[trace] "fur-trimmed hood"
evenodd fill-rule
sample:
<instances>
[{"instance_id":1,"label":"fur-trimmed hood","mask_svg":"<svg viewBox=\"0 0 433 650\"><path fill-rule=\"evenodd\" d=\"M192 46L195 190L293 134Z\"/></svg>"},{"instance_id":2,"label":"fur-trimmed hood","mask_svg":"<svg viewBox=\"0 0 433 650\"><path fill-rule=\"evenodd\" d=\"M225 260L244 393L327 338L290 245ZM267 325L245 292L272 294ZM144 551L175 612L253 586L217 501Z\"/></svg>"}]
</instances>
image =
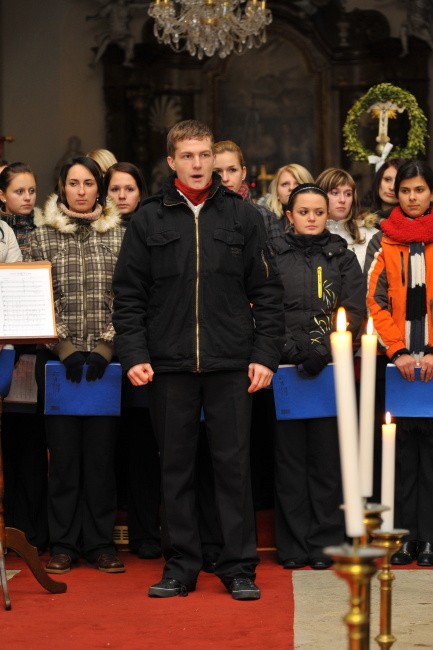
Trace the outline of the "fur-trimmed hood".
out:
<instances>
[{"instance_id":1,"label":"fur-trimmed hood","mask_svg":"<svg viewBox=\"0 0 433 650\"><path fill-rule=\"evenodd\" d=\"M43 224L44 222L44 217L42 209L38 207L34 207L34 224L35 226L39 226Z\"/></svg>"},{"instance_id":2,"label":"fur-trimmed hood","mask_svg":"<svg viewBox=\"0 0 433 650\"><path fill-rule=\"evenodd\" d=\"M48 198L44 207L44 212L37 216L35 211L35 225L39 226L44 225L48 226L65 234L72 234L76 232L80 225L79 220L75 221L63 213L57 202L58 198L57 194L51 194ZM112 200L107 198L105 206L100 217L96 220L89 223L89 227L102 234L107 232L121 225L121 216Z\"/></svg>"}]
</instances>

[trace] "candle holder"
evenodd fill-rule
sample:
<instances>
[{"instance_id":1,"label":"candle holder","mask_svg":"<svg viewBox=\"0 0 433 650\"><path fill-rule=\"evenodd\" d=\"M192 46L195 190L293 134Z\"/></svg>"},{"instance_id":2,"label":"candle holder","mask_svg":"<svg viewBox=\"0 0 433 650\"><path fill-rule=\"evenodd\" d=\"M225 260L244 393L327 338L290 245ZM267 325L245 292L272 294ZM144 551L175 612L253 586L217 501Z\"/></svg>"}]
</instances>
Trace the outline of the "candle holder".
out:
<instances>
[{"instance_id":1,"label":"candle holder","mask_svg":"<svg viewBox=\"0 0 433 650\"><path fill-rule=\"evenodd\" d=\"M389 507L381 504L368 502L364 498L363 502L364 512L363 522L365 526L364 534L360 538L360 542L361 546L366 547L370 544L372 531L380 527L382 523L382 519L381 514L389 509ZM362 606L367 618L367 630L366 635L369 640L370 637L370 624L371 618L370 614L371 608L371 582L369 581L362 586Z\"/></svg>"},{"instance_id":2,"label":"candle holder","mask_svg":"<svg viewBox=\"0 0 433 650\"><path fill-rule=\"evenodd\" d=\"M367 546L370 544L372 539L371 534L373 530L380 528L382 521L381 513L390 510L389 506L376 503L372 503L364 501L364 517L363 522L365 526L365 534L360 539L361 546Z\"/></svg>"},{"instance_id":3,"label":"candle holder","mask_svg":"<svg viewBox=\"0 0 433 650\"><path fill-rule=\"evenodd\" d=\"M365 602L365 586L369 584L377 570L376 561L387 553L384 548L361 547L359 539L354 539L352 546L345 544L334 547L326 547L323 552L334 560L333 568L334 572L348 583L350 592L350 610L343 619L348 629L349 650L369 650L369 615L366 611Z\"/></svg>"},{"instance_id":4,"label":"candle holder","mask_svg":"<svg viewBox=\"0 0 433 650\"><path fill-rule=\"evenodd\" d=\"M381 650L388 650L397 639L392 633L392 584L395 579L395 574L391 571L390 566L391 557L398 549L401 545L402 538L409 534L409 531L404 529L394 529L390 531L384 531L377 529L371 531L372 541L372 546L384 550L385 554L382 569L378 576L380 583L380 632L375 639Z\"/></svg>"}]
</instances>

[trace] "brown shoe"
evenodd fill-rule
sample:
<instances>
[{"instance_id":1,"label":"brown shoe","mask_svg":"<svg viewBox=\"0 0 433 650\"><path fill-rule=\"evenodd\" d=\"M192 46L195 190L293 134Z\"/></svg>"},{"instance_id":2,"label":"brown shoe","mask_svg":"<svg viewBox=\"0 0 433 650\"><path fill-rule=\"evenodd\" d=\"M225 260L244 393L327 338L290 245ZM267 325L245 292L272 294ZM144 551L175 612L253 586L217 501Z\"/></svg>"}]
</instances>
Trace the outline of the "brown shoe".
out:
<instances>
[{"instance_id":1,"label":"brown shoe","mask_svg":"<svg viewBox=\"0 0 433 650\"><path fill-rule=\"evenodd\" d=\"M66 553L53 555L48 562L45 567L45 571L48 573L57 574L62 574L70 571L72 566L72 558Z\"/></svg>"},{"instance_id":2,"label":"brown shoe","mask_svg":"<svg viewBox=\"0 0 433 650\"><path fill-rule=\"evenodd\" d=\"M97 558L96 565L99 570L108 573L116 573L125 572L125 567L121 560L114 554L107 553L103 553Z\"/></svg>"}]
</instances>

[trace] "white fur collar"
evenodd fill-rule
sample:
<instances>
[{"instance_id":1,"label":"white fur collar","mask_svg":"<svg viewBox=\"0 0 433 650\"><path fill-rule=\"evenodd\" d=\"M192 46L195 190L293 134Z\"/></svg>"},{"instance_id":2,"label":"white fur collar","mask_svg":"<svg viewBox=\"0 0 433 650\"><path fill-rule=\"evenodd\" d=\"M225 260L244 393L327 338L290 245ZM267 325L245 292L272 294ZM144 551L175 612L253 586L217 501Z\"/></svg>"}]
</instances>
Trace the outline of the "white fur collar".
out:
<instances>
[{"instance_id":1,"label":"white fur collar","mask_svg":"<svg viewBox=\"0 0 433 650\"><path fill-rule=\"evenodd\" d=\"M58 196L52 193L48 198L44 208L44 212L40 215L35 213L35 224L39 226L42 225L47 225L64 234L71 234L77 231L79 227L79 223L72 220L63 213L57 204ZM89 224L89 227L102 234L120 225L121 225L121 217L113 201L109 198L107 198L101 217Z\"/></svg>"}]
</instances>

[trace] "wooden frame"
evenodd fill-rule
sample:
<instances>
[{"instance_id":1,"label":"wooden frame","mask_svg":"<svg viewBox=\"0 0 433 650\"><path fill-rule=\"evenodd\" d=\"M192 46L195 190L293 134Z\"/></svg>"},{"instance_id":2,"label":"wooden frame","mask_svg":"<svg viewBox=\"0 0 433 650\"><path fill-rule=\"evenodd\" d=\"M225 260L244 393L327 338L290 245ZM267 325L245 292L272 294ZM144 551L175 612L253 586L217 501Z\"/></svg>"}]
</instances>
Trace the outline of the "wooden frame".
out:
<instances>
[{"instance_id":1,"label":"wooden frame","mask_svg":"<svg viewBox=\"0 0 433 650\"><path fill-rule=\"evenodd\" d=\"M54 342L58 340L56 325L50 262L17 262L0 264L0 343L22 343L26 342L43 343Z\"/></svg>"}]
</instances>

